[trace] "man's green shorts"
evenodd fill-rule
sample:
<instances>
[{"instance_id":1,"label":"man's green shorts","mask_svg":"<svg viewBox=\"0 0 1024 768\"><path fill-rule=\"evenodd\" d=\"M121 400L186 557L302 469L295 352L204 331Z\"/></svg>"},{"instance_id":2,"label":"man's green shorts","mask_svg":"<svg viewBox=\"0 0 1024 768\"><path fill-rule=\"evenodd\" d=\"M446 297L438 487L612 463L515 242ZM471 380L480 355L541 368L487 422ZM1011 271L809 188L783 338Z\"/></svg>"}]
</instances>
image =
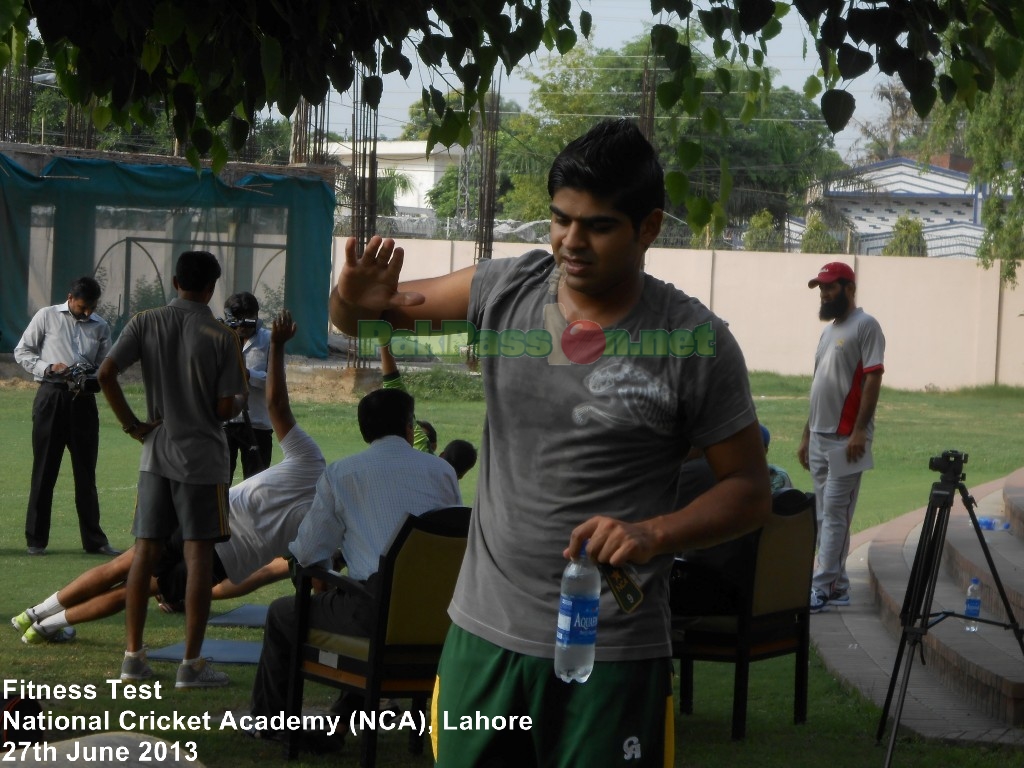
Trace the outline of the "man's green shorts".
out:
<instances>
[{"instance_id":1,"label":"man's green shorts","mask_svg":"<svg viewBox=\"0 0 1024 768\"><path fill-rule=\"evenodd\" d=\"M586 683L564 683L554 674L552 660L509 652L453 625L447 637L433 694L431 739L437 768L576 768L583 765L631 768L664 768L674 763L674 709L672 701L672 664L669 658L622 662L599 662Z\"/></svg>"}]
</instances>

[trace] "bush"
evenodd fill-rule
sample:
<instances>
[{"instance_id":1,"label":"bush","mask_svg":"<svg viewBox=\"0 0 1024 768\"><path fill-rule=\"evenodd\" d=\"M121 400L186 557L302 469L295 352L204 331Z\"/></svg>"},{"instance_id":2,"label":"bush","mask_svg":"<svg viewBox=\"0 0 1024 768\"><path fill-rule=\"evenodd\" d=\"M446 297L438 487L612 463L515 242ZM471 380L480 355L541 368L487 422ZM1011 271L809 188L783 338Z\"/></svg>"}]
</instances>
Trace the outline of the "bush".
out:
<instances>
[{"instance_id":1,"label":"bush","mask_svg":"<svg viewBox=\"0 0 1024 768\"><path fill-rule=\"evenodd\" d=\"M743 237L743 242L745 250L754 251L775 252L783 250L783 235L770 211L765 209L751 217L748 228Z\"/></svg>"},{"instance_id":2,"label":"bush","mask_svg":"<svg viewBox=\"0 0 1024 768\"><path fill-rule=\"evenodd\" d=\"M921 222L907 215L901 215L894 224L892 239L882 249L882 254L888 256L903 256L924 257L928 256L927 244L923 234L923 226Z\"/></svg>"},{"instance_id":3,"label":"bush","mask_svg":"<svg viewBox=\"0 0 1024 768\"><path fill-rule=\"evenodd\" d=\"M427 370L411 371L403 371L403 380L409 393L419 401L453 401L476 402L485 400L481 376L466 370L464 366L436 365Z\"/></svg>"}]
</instances>

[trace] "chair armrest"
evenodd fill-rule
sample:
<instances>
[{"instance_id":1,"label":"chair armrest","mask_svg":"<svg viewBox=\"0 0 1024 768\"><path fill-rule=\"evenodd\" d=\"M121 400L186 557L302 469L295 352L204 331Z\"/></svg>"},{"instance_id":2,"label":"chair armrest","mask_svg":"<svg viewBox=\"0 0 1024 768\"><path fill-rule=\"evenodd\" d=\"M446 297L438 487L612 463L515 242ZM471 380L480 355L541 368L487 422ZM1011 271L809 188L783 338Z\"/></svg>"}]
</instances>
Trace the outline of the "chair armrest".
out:
<instances>
[{"instance_id":1,"label":"chair armrest","mask_svg":"<svg viewBox=\"0 0 1024 768\"><path fill-rule=\"evenodd\" d=\"M365 584L344 574L317 566L299 566L298 571L300 589L308 590L308 586L302 587L303 582L308 583L316 579L344 592L361 596L372 599L374 594Z\"/></svg>"}]
</instances>

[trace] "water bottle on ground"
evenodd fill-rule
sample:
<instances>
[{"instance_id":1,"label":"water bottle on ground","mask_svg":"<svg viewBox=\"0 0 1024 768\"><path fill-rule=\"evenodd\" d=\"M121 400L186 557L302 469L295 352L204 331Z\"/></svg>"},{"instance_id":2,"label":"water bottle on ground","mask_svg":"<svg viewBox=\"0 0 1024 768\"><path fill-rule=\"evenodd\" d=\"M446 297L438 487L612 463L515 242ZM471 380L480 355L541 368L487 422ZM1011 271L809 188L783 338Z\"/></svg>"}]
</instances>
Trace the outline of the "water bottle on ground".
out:
<instances>
[{"instance_id":1,"label":"water bottle on ground","mask_svg":"<svg viewBox=\"0 0 1024 768\"><path fill-rule=\"evenodd\" d=\"M977 632L979 629L979 623L977 619L980 615L981 606L980 589L980 581L977 577L973 577L967 589L965 605L965 615L967 619L964 630L968 632Z\"/></svg>"},{"instance_id":2,"label":"water bottle on ground","mask_svg":"<svg viewBox=\"0 0 1024 768\"><path fill-rule=\"evenodd\" d=\"M601 584L601 576L598 567L586 556L586 542L578 557L570 561L563 573L554 654L554 669L557 676L565 682L586 682L593 670Z\"/></svg>"}]
</instances>

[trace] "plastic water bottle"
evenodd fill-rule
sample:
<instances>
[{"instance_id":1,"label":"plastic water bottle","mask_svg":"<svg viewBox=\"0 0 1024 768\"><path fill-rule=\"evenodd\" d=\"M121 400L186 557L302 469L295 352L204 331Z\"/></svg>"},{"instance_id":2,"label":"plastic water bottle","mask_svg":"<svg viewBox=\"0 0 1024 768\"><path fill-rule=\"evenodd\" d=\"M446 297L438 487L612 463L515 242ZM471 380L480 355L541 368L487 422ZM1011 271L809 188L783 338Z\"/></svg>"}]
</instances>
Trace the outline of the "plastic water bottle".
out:
<instances>
[{"instance_id":1,"label":"plastic water bottle","mask_svg":"<svg viewBox=\"0 0 1024 768\"><path fill-rule=\"evenodd\" d=\"M584 684L593 670L601 584L601 574L596 565L586 556L586 542L578 557L571 560L563 572L554 653L554 669L557 676L565 682L577 681Z\"/></svg>"},{"instance_id":2,"label":"plastic water bottle","mask_svg":"<svg viewBox=\"0 0 1024 768\"><path fill-rule=\"evenodd\" d=\"M966 592L965 613L967 620L964 629L968 632L977 632L979 629L979 623L977 619L980 615L981 608L980 587L980 580L974 576L971 580Z\"/></svg>"}]
</instances>

